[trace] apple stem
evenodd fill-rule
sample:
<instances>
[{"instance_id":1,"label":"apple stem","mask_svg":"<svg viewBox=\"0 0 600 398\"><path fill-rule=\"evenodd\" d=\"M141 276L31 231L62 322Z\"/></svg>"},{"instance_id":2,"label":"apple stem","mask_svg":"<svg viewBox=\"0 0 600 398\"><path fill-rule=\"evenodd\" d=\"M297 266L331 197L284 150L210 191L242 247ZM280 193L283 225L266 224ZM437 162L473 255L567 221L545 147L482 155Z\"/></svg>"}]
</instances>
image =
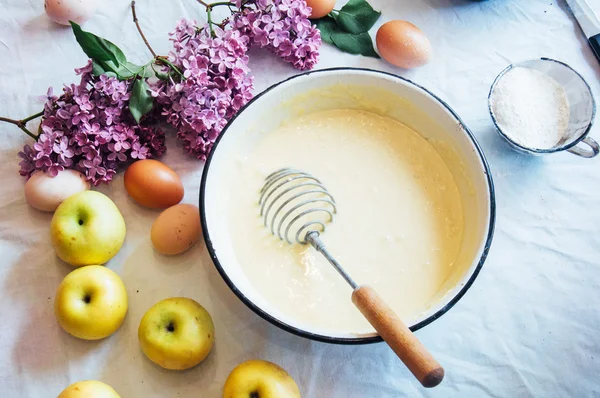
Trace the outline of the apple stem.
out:
<instances>
[{"instance_id":1,"label":"apple stem","mask_svg":"<svg viewBox=\"0 0 600 398\"><path fill-rule=\"evenodd\" d=\"M170 332L174 332L175 328L173 323L172 322L167 325L167 330Z\"/></svg>"}]
</instances>

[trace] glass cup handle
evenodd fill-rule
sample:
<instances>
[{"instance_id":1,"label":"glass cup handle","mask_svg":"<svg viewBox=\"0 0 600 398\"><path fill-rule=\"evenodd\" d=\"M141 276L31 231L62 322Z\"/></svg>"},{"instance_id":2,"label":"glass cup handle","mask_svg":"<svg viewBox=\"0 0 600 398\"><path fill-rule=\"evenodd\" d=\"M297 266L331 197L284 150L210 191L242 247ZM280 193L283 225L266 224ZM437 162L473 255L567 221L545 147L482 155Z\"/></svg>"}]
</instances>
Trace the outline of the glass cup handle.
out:
<instances>
[{"instance_id":1,"label":"glass cup handle","mask_svg":"<svg viewBox=\"0 0 600 398\"><path fill-rule=\"evenodd\" d=\"M586 144L591 148L583 148L578 146L579 144L566 150L569 152L585 158L592 158L598 155L600 151L600 146L595 140L590 137L585 137L581 142Z\"/></svg>"}]
</instances>

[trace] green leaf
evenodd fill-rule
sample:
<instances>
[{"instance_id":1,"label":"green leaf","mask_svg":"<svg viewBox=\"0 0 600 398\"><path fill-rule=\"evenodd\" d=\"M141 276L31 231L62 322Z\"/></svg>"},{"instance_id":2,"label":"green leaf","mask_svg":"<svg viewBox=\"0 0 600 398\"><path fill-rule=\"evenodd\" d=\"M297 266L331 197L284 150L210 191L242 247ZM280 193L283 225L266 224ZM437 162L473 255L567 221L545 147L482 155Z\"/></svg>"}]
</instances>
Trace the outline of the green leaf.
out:
<instances>
[{"instance_id":1,"label":"green leaf","mask_svg":"<svg viewBox=\"0 0 600 398\"><path fill-rule=\"evenodd\" d=\"M142 117L148 113L152 109L153 105L153 98L149 91L150 88L144 79L136 79L133 85L131 96L129 103L129 109L133 117L138 124Z\"/></svg>"},{"instance_id":2,"label":"green leaf","mask_svg":"<svg viewBox=\"0 0 600 398\"><path fill-rule=\"evenodd\" d=\"M94 61L111 61L114 65L125 64L127 61L125 55L118 47L109 41L106 40L93 34L82 30L80 26L74 22L70 21L72 29L77 41L86 55Z\"/></svg>"},{"instance_id":3,"label":"green leaf","mask_svg":"<svg viewBox=\"0 0 600 398\"><path fill-rule=\"evenodd\" d=\"M327 16L314 21L321 33L321 37L323 41L334 45L344 52L352 54L358 54L372 57L379 58L378 54L375 52L372 40L369 34L365 32L356 34L345 31L338 25L332 16Z\"/></svg>"},{"instance_id":4,"label":"green leaf","mask_svg":"<svg viewBox=\"0 0 600 398\"><path fill-rule=\"evenodd\" d=\"M99 76L105 73L106 71L102 65L95 61L92 61L92 72L95 76Z\"/></svg>"},{"instance_id":5,"label":"green leaf","mask_svg":"<svg viewBox=\"0 0 600 398\"><path fill-rule=\"evenodd\" d=\"M93 67L93 74L98 75L105 74L116 77L122 80L127 80L139 76L146 78L153 74L144 67L128 62L125 55L120 48L108 41L91 33L83 31L79 25L71 21L71 25L76 38L86 55L92 59Z\"/></svg>"},{"instance_id":6,"label":"green leaf","mask_svg":"<svg viewBox=\"0 0 600 398\"><path fill-rule=\"evenodd\" d=\"M156 69L155 67L156 63L152 63L151 66L152 69L154 73L157 78L164 81L168 81L170 76L170 74Z\"/></svg>"},{"instance_id":7,"label":"green leaf","mask_svg":"<svg viewBox=\"0 0 600 398\"><path fill-rule=\"evenodd\" d=\"M332 32L331 38L337 48L345 52L352 54L358 54L375 58L379 58L379 55L375 52L370 35L366 32L358 34L354 34L346 32Z\"/></svg>"},{"instance_id":8,"label":"green leaf","mask_svg":"<svg viewBox=\"0 0 600 398\"><path fill-rule=\"evenodd\" d=\"M98 75L111 73L121 80L127 80L139 75L145 77L150 77L147 72L143 71L143 67L137 65L132 63L120 64L117 66L111 61L93 61L93 65L98 65L93 67L93 73ZM96 71L100 72L96 74Z\"/></svg>"},{"instance_id":9,"label":"green leaf","mask_svg":"<svg viewBox=\"0 0 600 398\"><path fill-rule=\"evenodd\" d=\"M322 40L330 44L335 44L331 38L331 33L341 31L341 30L333 18L329 16L325 16L325 17L318 19L314 21L317 27L320 31Z\"/></svg>"},{"instance_id":10,"label":"green leaf","mask_svg":"<svg viewBox=\"0 0 600 398\"><path fill-rule=\"evenodd\" d=\"M115 71L121 79L129 79L135 76L142 76L143 72L143 67L129 62L125 62L127 63L121 64L117 67Z\"/></svg>"},{"instance_id":11,"label":"green leaf","mask_svg":"<svg viewBox=\"0 0 600 398\"><path fill-rule=\"evenodd\" d=\"M134 64L131 64L131 66L138 67L139 69L139 76L145 78L149 78L154 76L152 69L148 67L150 65L147 65L140 67Z\"/></svg>"},{"instance_id":12,"label":"green leaf","mask_svg":"<svg viewBox=\"0 0 600 398\"><path fill-rule=\"evenodd\" d=\"M348 3L341 8L338 14L335 14L335 20L342 29L350 33L360 34L366 32L372 28L381 15L381 12L375 11L369 3L365 0L349 0Z\"/></svg>"}]
</instances>

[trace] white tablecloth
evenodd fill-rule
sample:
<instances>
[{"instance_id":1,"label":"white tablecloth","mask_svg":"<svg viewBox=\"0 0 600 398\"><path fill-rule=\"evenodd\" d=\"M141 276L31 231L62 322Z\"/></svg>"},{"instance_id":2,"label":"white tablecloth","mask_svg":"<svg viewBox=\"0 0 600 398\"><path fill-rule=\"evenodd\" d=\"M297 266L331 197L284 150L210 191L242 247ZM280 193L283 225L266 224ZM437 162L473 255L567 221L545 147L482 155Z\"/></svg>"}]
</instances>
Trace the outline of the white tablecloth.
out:
<instances>
[{"instance_id":1,"label":"white tablecloth","mask_svg":"<svg viewBox=\"0 0 600 398\"><path fill-rule=\"evenodd\" d=\"M222 385L233 366L252 357L272 360L285 368L295 377L305 397L328 398L365 397L583 397L600 396L600 159L586 160L567 153L540 157L518 155L495 134L487 109L487 93L495 75L511 62L543 56L568 62L586 78L596 94L600 94L600 68L563 0L491 0L483 3L460 0L371 0L375 7L383 10L382 20L407 19L424 29L435 49L435 59L423 69L408 72L396 69L381 60L346 55L325 44L318 67L359 66L390 71L417 81L445 99L463 118L480 141L491 166L497 190L498 217L495 236L489 258L474 285L452 310L417 334L445 366L448 377L438 389L423 391L385 344L361 346L336 346L308 341L279 330L250 311L230 292L211 262L202 243L180 257L165 258L154 253L149 240L149 228L158 213L136 206L124 192L122 175L100 190L110 196L121 210L128 226L125 246L108 265L123 277L129 296L129 313L121 329L109 338L95 342L77 340L59 329L53 314L53 297L62 278L73 268L57 260L48 238L51 215L28 208L23 197L23 180L18 174L17 153L28 140L15 126L0 124L0 397L55 397L67 384L84 379L99 379L112 385L123 397L220 397ZM36 100L51 85L57 88L74 80L73 70L87 61L69 30L50 23L43 12L43 0L5 0L0 3L0 115L22 118L42 108ZM137 326L145 311L157 301L170 296L188 296L202 303L214 317L217 338L214 350L202 365L184 372L163 371L144 357L137 340ZM97 15L86 27L120 45L134 62L150 59L131 21L128 1L102 1ZM192 0L138 1L138 13L149 40L160 53L168 52L167 35L179 17L203 18L203 10ZM182 176L186 190L184 202L197 203L202 163L183 155L175 139L169 139L165 161ZM250 65L256 78L256 92L297 72L267 53L253 51ZM600 138L600 128L595 127L590 135Z\"/></svg>"}]
</instances>

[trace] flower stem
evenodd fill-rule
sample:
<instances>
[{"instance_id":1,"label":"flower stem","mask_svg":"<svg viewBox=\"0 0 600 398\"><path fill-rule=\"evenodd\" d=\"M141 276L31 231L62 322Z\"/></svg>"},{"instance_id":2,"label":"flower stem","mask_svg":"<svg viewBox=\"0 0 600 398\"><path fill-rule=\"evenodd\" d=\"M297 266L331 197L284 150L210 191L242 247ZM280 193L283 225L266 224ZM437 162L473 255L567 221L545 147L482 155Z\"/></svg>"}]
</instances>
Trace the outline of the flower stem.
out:
<instances>
[{"instance_id":1,"label":"flower stem","mask_svg":"<svg viewBox=\"0 0 600 398\"><path fill-rule=\"evenodd\" d=\"M20 121L24 123L24 124L32 120L42 116L44 115L44 111L41 111L35 114L25 118Z\"/></svg>"},{"instance_id":2,"label":"flower stem","mask_svg":"<svg viewBox=\"0 0 600 398\"><path fill-rule=\"evenodd\" d=\"M25 133L36 141L40 137L35 135L25 127L27 122L43 115L43 112L40 112L21 120L17 120L4 117L0 117L0 122L4 122L13 124L20 128Z\"/></svg>"},{"instance_id":3,"label":"flower stem","mask_svg":"<svg viewBox=\"0 0 600 398\"><path fill-rule=\"evenodd\" d=\"M135 5L135 0L132 0L131 5L132 12L133 16L133 21L135 24L140 35L146 46L154 57L155 57L156 59L157 55L150 45L142 30L137 17Z\"/></svg>"},{"instance_id":4,"label":"flower stem","mask_svg":"<svg viewBox=\"0 0 600 398\"><path fill-rule=\"evenodd\" d=\"M204 2L200 0L198 0L199 2L207 7L213 8L217 6L234 6L234 3L229 2L225 1L221 2L218 2L207 4Z\"/></svg>"},{"instance_id":5,"label":"flower stem","mask_svg":"<svg viewBox=\"0 0 600 398\"><path fill-rule=\"evenodd\" d=\"M214 33L213 25L221 27L223 30L226 23L226 19L220 24L216 23L212 21L212 11L214 7L221 6L225 6L229 7L230 11L232 11L231 7L235 5L234 3L227 1L223 1L212 3L208 3L202 0L196 0L206 8L207 15L207 19L210 31L212 37L215 37L215 31Z\"/></svg>"},{"instance_id":6,"label":"flower stem","mask_svg":"<svg viewBox=\"0 0 600 398\"><path fill-rule=\"evenodd\" d=\"M185 80L185 77L184 77L182 72L172 63L165 57L163 56L157 56L155 59L156 61L165 65L167 65L170 67L177 73Z\"/></svg>"},{"instance_id":7,"label":"flower stem","mask_svg":"<svg viewBox=\"0 0 600 398\"><path fill-rule=\"evenodd\" d=\"M39 137L35 135L24 126L18 126L22 131L32 138L37 141Z\"/></svg>"},{"instance_id":8,"label":"flower stem","mask_svg":"<svg viewBox=\"0 0 600 398\"><path fill-rule=\"evenodd\" d=\"M207 15L207 19L210 31L211 37L215 38L215 33L213 27L213 22L211 16L212 8L211 6L207 6L206 9Z\"/></svg>"}]
</instances>

